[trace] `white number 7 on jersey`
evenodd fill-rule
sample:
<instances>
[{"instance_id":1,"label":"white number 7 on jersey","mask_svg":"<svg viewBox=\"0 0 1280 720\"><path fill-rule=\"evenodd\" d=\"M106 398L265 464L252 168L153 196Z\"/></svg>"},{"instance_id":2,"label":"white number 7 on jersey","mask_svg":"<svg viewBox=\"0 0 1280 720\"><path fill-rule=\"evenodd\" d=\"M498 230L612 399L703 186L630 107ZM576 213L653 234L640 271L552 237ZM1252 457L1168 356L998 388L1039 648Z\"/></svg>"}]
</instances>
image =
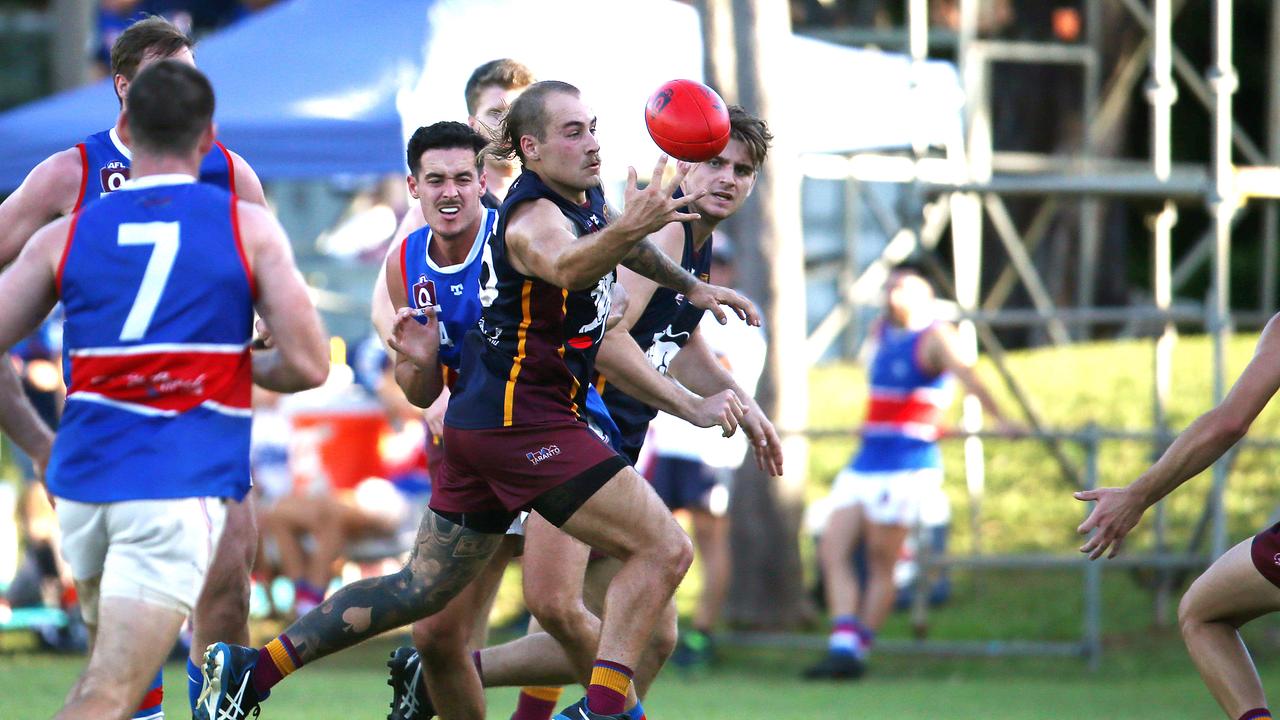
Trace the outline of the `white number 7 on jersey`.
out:
<instances>
[{"instance_id":1,"label":"white number 7 on jersey","mask_svg":"<svg viewBox=\"0 0 1280 720\"><path fill-rule=\"evenodd\" d=\"M139 340L146 334L171 272L179 249L179 222L152 222L148 223L124 223L118 227L118 246L154 245L136 296L119 337L121 341Z\"/></svg>"}]
</instances>

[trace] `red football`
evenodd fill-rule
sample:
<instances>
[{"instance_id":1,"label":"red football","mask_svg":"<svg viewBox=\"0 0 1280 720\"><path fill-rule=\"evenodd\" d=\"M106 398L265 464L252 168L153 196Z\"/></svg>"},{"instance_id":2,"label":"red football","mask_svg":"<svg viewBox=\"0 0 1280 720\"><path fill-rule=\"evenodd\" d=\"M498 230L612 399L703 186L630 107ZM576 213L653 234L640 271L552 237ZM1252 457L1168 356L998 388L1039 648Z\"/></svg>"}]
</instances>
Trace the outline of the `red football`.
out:
<instances>
[{"instance_id":1,"label":"red football","mask_svg":"<svg viewBox=\"0 0 1280 720\"><path fill-rule=\"evenodd\" d=\"M694 80L678 79L665 83L650 97L646 106L646 125L653 140L668 155L687 162L701 162L711 159L723 151L730 138L730 123L726 104L714 90Z\"/></svg>"}]
</instances>

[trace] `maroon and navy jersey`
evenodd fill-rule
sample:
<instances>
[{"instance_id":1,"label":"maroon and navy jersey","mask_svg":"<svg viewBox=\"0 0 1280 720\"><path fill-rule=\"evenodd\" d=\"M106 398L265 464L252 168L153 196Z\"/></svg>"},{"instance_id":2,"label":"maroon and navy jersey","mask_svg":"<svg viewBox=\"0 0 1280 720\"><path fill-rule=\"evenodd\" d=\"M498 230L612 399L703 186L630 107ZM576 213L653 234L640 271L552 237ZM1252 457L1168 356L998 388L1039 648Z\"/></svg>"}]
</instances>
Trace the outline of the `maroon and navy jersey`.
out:
<instances>
[{"instance_id":1,"label":"maroon and navy jersey","mask_svg":"<svg viewBox=\"0 0 1280 720\"><path fill-rule=\"evenodd\" d=\"M58 295L65 308L64 345L69 361L69 384L65 410L47 471L48 486L54 495L88 503L193 497L243 497L250 487L249 458L252 371L249 344L252 332L254 286L239 237L235 195L184 175L157 175L130 181L73 216L57 276Z\"/></svg>"},{"instance_id":2,"label":"maroon and navy jersey","mask_svg":"<svg viewBox=\"0 0 1280 720\"><path fill-rule=\"evenodd\" d=\"M83 173L80 191L73 212L118 189L130 178L131 152L118 136L114 127L87 137L84 142L76 146L80 154ZM229 152L220 142L216 142L202 161L199 178L200 182L215 185L235 194L233 161Z\"/></svg>"},{"instance_id":3,"label":"maroon and navy jersey","mask_svg":"<svg viewBox=\"0 0 1280 720\"><path fill-rule=\"evenodd\" d=\"M689 303L683 294L660 285L629 332L656 370L665 375L671 360L688 341L706 311ZM596 381L610 415L620 429L622 453L636 462L649 425L657 414L657 410L645 403L626 394L602 376ZM690 223L683 223L684 245L680 265L704 283L709 281L713 238L708 238L701 248L696 248Z\"/></svg>"},{"instance_id":4,"label":"maroon and navy jersey","mask_svg":"<svg viewBox=\"0 0 1280 720\"><path fill-rule=\"evenodd\" d=\"M464 338L460 373L444 422L458 429L485 429L580 419L597 349L604 336L616 271L611 271L589 289L570 291L516 271L509 261L505 240L507 220L519 204L545 199L554 203L572 224L579 236L597 232L607 224L604 196L598 188L588 191L586 205L580 205L556 193L535 173L526 169L510 187L500 212L497 230L491 241L496 296L484 309L480 321Z\"/></svg>"}]
</instances>

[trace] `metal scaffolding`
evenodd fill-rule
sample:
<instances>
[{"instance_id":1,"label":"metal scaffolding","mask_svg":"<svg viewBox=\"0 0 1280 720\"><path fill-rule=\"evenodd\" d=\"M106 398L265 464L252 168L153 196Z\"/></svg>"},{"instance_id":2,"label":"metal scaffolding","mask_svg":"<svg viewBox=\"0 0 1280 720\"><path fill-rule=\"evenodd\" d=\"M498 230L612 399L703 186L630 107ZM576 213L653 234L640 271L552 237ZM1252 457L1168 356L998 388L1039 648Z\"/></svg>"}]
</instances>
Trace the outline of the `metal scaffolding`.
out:
<instances>
[{"instance_id":1,"label":"metal scaffolding","mask_svg":"<svg viewBox=\"0 0 1280 720\"><path fill-rule=\"evenodd\" d=\"M1232 0L1215 0L1213 7L1213 60L1202 76L1173 42L1171 28L1184 0L1085 0L1085 40L1076 44L982 39L978 31L980 0L962 0L954 49L965 98L963 136L946 145L941 157L915 145L909 153L859 153L840 159L808 158L805 174L826 178L844 177L864 200L890 240L878 259L864 269L845 266L839 301L808 338L810 358L816 361L857 318L859 308L878 305L878 292L891 265L915 255L937 268L932 252L949 226L954 254L952 274L941 283L955 296L962 333L980 340L1037 430L1041 429L1034 406L1003 366L1003 352L991 326L1020 324L1041 327L1052 345L1087 336L1093 324L1125 322L1153 330L1153 451L1160 452L1170 440L1166 412L1170 390L1176 322L1201 324L1213 337L1214 403L1226 394L1226 348L1232 324L1229 281L1231 233L1248 201L1280 199L1280 71L1280 4L1272 6L1268 141L1265 153L1232 118L1232 97L1239 83L1232 62ZM1082 151L1072 156L1001 152L993 148L991 67L995 63L1068 64L1082 69ZM1099 262L1102 200L1161 202L1151 221L1154 266L1150 303L1126 308L1095 307L1094 270ZM1075 309L1058 307L1031 256L1045 239L1056 213L1074 202L1080 210ZM1212 160L1205 165L1172 162L1171 108L1178 97L1176 78L1212 117ZM1126 100L1145 74L1145 98L1151 107L1149 162L1099 157L1100 142L1115 132ZM1146 35L1118 62L1109 87L1102 89L1102 19L1107 3L1118 6ZM1276 202L1265 202L1261 301L1250 319L1264 318L1274 310L1279 223ZM1179 204L1203 203L1213 224L1194 248L1175 261L1170 242ZM1210 557L1220 556L1228 548L1223 496L1227 484L1228 462L1215 463L1207 519L1211 521ZM1010 260L983 301L980 284L984 222L989 222ZM927 2L912 0L907 5L906 48L915 64L928 57ZM1212 287L1204 305L1174 304L1174 294L1206 260L1211 264ZM907 187L908 207L897 215L860 188L868 182L897 182ZM1004 201L1012 196L1044 198L1024 231L1018 229ZM1032 310L1003 310L1006 300L1019 282L1030 297ZM1165 518L1158 506L1155 521L1157 554L1168 549ZM1052 445L1065 474L1078 486L1087 479ZM966 468L979 474L975 498L981 498L980 446L975 467L973 450L966 451ZM976 430L976 408L966 407L965 430ZM1157 598L1157 614L1168 614L1168 587ZM1233 150L1245 161L1236 165Z\"/></svg>"}]
</instances>

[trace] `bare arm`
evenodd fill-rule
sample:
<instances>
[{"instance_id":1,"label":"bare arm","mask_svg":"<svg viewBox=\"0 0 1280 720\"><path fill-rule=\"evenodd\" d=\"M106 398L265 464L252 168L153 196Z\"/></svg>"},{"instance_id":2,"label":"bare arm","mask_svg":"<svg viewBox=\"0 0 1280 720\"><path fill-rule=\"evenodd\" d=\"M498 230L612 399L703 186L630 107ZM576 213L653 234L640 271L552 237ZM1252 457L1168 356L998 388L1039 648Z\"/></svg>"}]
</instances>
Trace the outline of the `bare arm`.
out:
<instances>
[{"instance_id":1,"label":"bare arm","mask_svg":"<svg viewBox=\"0 0 1280 720\"><path fill-rule=\"evenodd\" d=\"M399 250L401 243L394 243L384 266L385 279L384 294L393 313L390 326L383 336L394 354L394 377L410 403L422 408L430 407L440 394L443 382L439 360L439 327L433 312L429 314L427 325L419 324L413 315L402 279L402 270Z\"/></svg>"},{"instance_id":2,"label":"bare arm","mask_svg":"<svg viewBox=\"0 0 1280 720\"><path fill-rule=\"evenodd\" d=\"M695 328L689 340L670 364L670 374L694 392L704 396L727 390L735 394L746 409L743 417L742 428L750 440L757 464L760 468L774 476L780 476L783 471L783 456L781 442L776 430L753 397L747 394L708 344L699 329Z\"/></svg>"},{"instance_id":3,"label":"bare arm","mask_svg":"<svg viewBox=\"0 0 1280 720\"><path fill-rule=\"evenodd\" d=\"M267 208L267 203L261 182L256 173L243 157L228 149L228 153L232 159L233 182L238 199Z\"/></svg>"},{"instance_id":4,"label":"bare arm","mask_svg":"<svg viewBox=\"0 0 1280 720\"><path fill-rule=\"evenodd\" d=\"M40 417L24 391L20 380L8 355L0 356L0 430L9 437L27 454L43 467L47 462L53 439L53 433Z\"/></svg>"},{"instance_id":5,"label":"bare arm","mask_svg":"<svg viewBox=\"0 0 1280 720\"><path fill-rule=\"evenodd\" d=\"M57 265L65 245L68 229L68 220L58 220L35 233L19 255L0 276L0 297L6 298L6 311L0 314L0 351L7 353L12 346L35 330L48 315L57 301L55 278ZM28 400L8 356L4 355L0 361L0 429L42 466L47 462L53 436Z\"/></svg>"},{"instance_id":6,"label":"bare arm","mask_svg":"<svg viewBox=\"0 0 1280 720\"><path fill-rule=\"evenodd\" d=\"M609 383L619 388L622 392L655 408L704 427L717 423L703 424L697 412L700 398L664 376L653 367L637 343L620 324L607 332L598 352L596 360L596 367Z\"/></svg>"},{"instance_id":7,"label":"bare arm","mask_svg":"<svg viewBox=\"0 0 1280 720\"><path fill-rule=\"evenodd\" d=\"M33 169L19 187L0 206L0 267L12 262L35 232L48 223L72 211L79 195L83 172L78 149L73 148L52 155Z\"/></svg>"},{"instance_id":8,"label":"bare arm","mask_svg":"<svg viewBox=\"0 0 1280 720\"><path fill-rule=\"evenodd\" d=\"M977 397L988 416L1001 426L1007 426L1008 422L986 386L975 371L974 365L961 350L955 328L948 324L938 323L925 337L924 355L929 369L937 373L950 372L961 382L967 392Z\"/></svg>"},{"instance_id":9,"label":"bare arm","mask_svg":"<svg viewBox=\"0 0 1280 720\"><path fill-rule=\"evenodd\" d=\"M673 199L671 195L691 166L681 165L670 185L660 182L666 163L665 155L655 168L650 184L643 190L636 189L636 171L630 168L626 194L626 208L619 218L602 230L578 237L569 222L551 201L539 200L516 207L508 221L506 236L510 259L517 272L537 277L558 287L574 290L589 289L620 263L648 235L671 223L697 219L699 215L681 212L681 207L691 202L690 198Z\"/></svg>"},{"instance_id":10,"label":"bare arm","mask_svg":"<svg viewBox=\"0 0 1280 720\"><path fill-rule=\"evenodd\" d=\"M426 224L420 205L412 203L393 236L396 240L391 243L372 289L371 306L371 321L377 334L383 341L388 353L393 351L386 343L386 339L390 337L395 316L395 309L386 290L387 264L393 254L398 256L403 239Z\"/></svg>"},{"instance_id":11,"label":"bare arm","mask_svg":"<svg viewBox=\"0 0 1280 720\"><path fill-rule=\"evenodd\" d=\"M698 280L669 255L652 239L646 238L635 245L632 249L621 261L624 267L658 284L675 290L681 293L688 293L697 285ZM674 224L670 226L678 229L682 226Z\"/></svg>"},{"instance_id":12,"label":"bare arm","mask_svg":"<svg viewBox=\"0 0 1280 720\"><path fill-rule=\"evenodd\" d=\"M1117 553L1124 537L1138 522L1146 509L1212 464L1246 434L1253 421L1280 388L1280 316L1275 316L1268 323L1260 337L1254 356L1221 403L1199 417L1178 436L1156 463L1126 487L1088 490L1075 493L1076 498L1085 501L1097 500L1097 505L1078 531L1084 534L1097 527L1098 531L1080 550L1096 560L1110 548L1110 558Z\"/></svg>"},{"instance_id":13,"label":"bare arm","mask_svg":"<svg viewBox=\"0 0 1280 720\"><path fill-rule=\"evenodd\" d=\"M262 207L241 200L237 206L242 238L257 290L256 308L271 333L273 350L254 350L253 366L254 382L262 387L279 392L295 392L316 387L323 383L328 373L328 350L323 326L302 277L295 264L287 236L273 217Z\"/></svg>"}]
</instances>

